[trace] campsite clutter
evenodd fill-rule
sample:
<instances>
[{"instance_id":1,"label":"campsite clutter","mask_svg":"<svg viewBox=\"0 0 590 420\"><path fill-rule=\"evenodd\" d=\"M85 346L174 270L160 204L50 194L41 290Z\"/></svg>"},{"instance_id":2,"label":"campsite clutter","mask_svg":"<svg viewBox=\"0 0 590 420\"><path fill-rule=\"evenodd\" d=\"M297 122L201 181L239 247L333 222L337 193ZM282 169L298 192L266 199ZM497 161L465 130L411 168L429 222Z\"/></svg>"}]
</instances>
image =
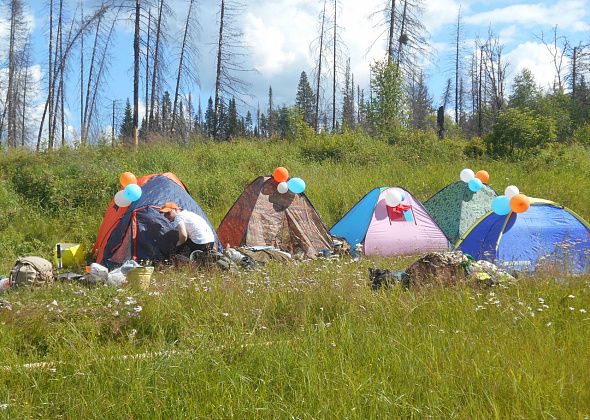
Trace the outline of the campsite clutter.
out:
<instances>
[{"instance_id":1,"label":"campsite clutter","mask_svg":"<svg viewBox=\"0 0 590 420\"><path fill-rule=\"evenodd\" d=\"M174 254L179 235L175 227L159 210L166 204L171 202L202 217L215 233L215 246L205 260L195 252L183 262L190 266L218 267L224 270L251 269L271 261L285 262L318 258L336 258L349 253L356 262L361 256L389 256L425 254L404 272L393 272L387 269L371 269L369 274L373 289L398 283L406 287L433 283L453 284L462 279L471 279L488 286L512 279L510 274L549 268L576 273L590 272L590 225L574 212L552 201L527 197L514 185L509 185L499 197L489 185L490 174L484 170L462 169L458 180L443 188L423 204L406 189L399 187L381 187L372 189L354 205L329 231L305 193L307 183L299 177L291 177L288 170L282 166L274 169L272 176L259 176L249 184L228 211L216 232L203 211L177 176L171 173L157 173L138 178L129 171L119 177L121 188L108 205L92 251L95 262L86 267L86 273L75 272L85 267L84 250L80 244L63 242L55 245L52 263L40 257L19 257L8 277L0 279L0 291L19 286L50 286L54 279L120 287L124 285L145 289L149 286L154 269L152 262L178 261Z\"/></svg>"}]
</instances>

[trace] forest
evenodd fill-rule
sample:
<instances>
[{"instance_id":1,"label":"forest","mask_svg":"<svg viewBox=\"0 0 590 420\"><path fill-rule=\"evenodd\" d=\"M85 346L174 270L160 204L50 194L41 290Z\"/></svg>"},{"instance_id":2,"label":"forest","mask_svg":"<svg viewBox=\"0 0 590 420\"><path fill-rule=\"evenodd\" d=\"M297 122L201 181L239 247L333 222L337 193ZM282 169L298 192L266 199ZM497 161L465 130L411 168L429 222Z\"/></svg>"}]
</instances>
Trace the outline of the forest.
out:
<instances>
[{"instance_id":1,"label":"forest","mask_svg":"<svg viewBox=\"0 0 590 420\"><path fill-rule=\"evenodd\" d=\"M172 0L127 0L109 1L47 0L45 63L33 66L31 24L26 0L5 0L1 12L5 24L6 70L0 80L0 142L4 148L24 147L36 151L98 143L139 145L161 140L185 143L207 139L225 141L235 138L292 138L305 133L339 133L356 129L394 142L412 129L432 132L439 136L472 140L474 153L518 157L549 142L590 143L590 88L587 80L590 73L590 42L575 42L562 35L557 25L549 33L537 35L554 70L553 86L541 86L527 67L508 78L510 63L500 36L490 26L473 40L464 36L462 9L458 8L452 36L453 50L447 61L453 64L443 91L434 93L428 83L428 64L436 53L422 18L424 3L419 0L389 0L366 14L382 31L382 37L369 48L383 49L380 59L365 64L370 68L370 81L356 80L338 19L343 7L338 0L317 2L317 31L309 47L315 65L301 68L299 82L293 85L294 103L278 103L269 85L267 97L254 97L245 76L255 72L248 60L248 49L238 22L246 5L235 0L222 0L216 4L217 18L215 34L200 34L200 5L193 0L186 0L187 16L176 16ZM133 98L110 97L109 84L115 76L109 72L116 36L123 24L132 34L129 86L133 84ZM206 54L205 35L215 38L208 66L215 66L213 95L204 96L196 63L200 54Z\"/></svg>"}]
</instances>

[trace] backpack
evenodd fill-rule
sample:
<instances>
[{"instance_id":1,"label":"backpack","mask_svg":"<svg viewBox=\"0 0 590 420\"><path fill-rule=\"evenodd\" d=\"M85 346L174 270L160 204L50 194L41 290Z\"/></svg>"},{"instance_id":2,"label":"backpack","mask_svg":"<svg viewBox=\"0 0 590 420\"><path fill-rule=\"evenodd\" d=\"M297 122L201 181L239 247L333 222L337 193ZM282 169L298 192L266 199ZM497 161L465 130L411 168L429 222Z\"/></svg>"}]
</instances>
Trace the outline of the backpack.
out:
<instances>
[{"instance_id":1,"label":"backpack","mask_svg":"<svg viewBox=\"0 0 590 420\"><path fill-rule=\"evenodd\" d=\"M11 286L15 287L24 286L38 286L49 285L53 283L53 279L52 264L48 261L40 257L31 256L27 257L19 258L10 272L9 278Z\"/></svg>"}]
</instances>

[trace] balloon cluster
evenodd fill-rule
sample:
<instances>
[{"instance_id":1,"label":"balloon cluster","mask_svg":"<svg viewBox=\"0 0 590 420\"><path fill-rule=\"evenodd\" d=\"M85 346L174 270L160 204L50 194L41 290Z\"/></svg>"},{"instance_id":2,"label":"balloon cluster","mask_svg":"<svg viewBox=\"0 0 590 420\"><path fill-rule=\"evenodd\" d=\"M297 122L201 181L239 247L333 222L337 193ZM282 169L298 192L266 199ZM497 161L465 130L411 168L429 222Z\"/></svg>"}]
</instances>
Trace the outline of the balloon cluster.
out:
<instances>
[{"instance_id":1,"label":"balloon cluster","mask_svg":"<svg viewBox=\"0 0 590 420\"><path fill-rule=\"evenodd\" d=\"M283 167L277 167L273 173L273 179L278 183L277 190L280 194L284 194L290 191L294 193L303 193L305 189L306 185L304 181L300 178L289 178L289 174L287 169Z\"/></svg>"},{"instance_id":2,"label":"balloon cluster","mask_svg":"<svg viewBox=\"0 0 590 420\"><path fill-rule=\"evenodd\" d=\"M475 173L471 169L465 168L460 172L460 178L463 182L467 183L470 190L476 192L482 189L484 184L486 184L489 180L489 175L487 171L481 170Z\"/></svg>"},{"instance_id":3,"label":"balloon cluster","mask_svg":"<svg viewBox=\"0 0 590 420\"><path fill-rule=\"evenodd\" d=\"M525 195L520 193L519 189L516 186L512 185L506 188L503 195L495 197L491 204L492 211L498 215L503 216L509 214L511 211L517 213L524 213L530 208L530 199Z\"/></svg>"},{"instance_id":4,"label":"balloon cluster","mask_svg":"<svg viewBox=\"0 0 590 420\"><path fill-rule=\"evenodd\" d=\"M384 196L387 206L392 207L396 207L400 204L406 199L405 194L405 193L396 189L395 189L389 188L391 189L386 190Z\"/></svg>"},{"instance_id":5,"label":"balloon cluster","mask_svg":"<svg viewBox=\"0 0 590 420\"><path fill-rule=\"evenodd\" d=\"M116 193L114 199L115 204L119 207L127 207L133 202L137 201L141 197L142 193L141 187L137 184L137 180L134 174L129 172L125 172L120 176L119 180L123 188L123 189Z\"/></svg>"}]
</instances>

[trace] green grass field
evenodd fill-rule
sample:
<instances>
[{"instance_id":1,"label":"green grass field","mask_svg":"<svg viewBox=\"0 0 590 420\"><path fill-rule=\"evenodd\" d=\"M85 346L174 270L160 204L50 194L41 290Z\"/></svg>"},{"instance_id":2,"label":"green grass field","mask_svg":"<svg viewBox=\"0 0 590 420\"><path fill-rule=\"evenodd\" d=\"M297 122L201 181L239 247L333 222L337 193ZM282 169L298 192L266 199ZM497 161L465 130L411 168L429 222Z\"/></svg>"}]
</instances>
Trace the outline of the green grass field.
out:
<instances>
[{"instance_id":1,"label":"green grass field","mask_svg":"<svg viewBox=\"0 0 590 420\"><path fill-rule=\"evenodd\" d=\"M13 290L0 296L0 417L100 418L259 417L333 418L420 417L504 418L509 417L584 418L590 415L590 278L544 273L487 290L463 283L450 288L394 289L374 293L368 286L368 267L404 269L412 258L321 261L266 266L258 271L235 274L201 271L163 271L155 273L155 282L148 291L58 284L49 289ZM21 153L4 156L0 181L0 268L6 274L18 255L33 254L48 257L56 241L76 241L91 247L107 204L117 190L118 175L126 169L140 175L171 170L181 177L216 226L248 181L282 164L307 182L306 192L329 226L373 186L402 184L422 200L456 179L463 166L490 171L491 185L499 191L514 183L526 194L559 201L589 220L590 159L587 149L559 147L541 151L523 163L467 159L461 142L437 142L417 136L403 144L392 145L355 134L292 142L246 142L150 147L137 152L121 149L100 148L33 155Z\"/></svg>"}]
</instances>

